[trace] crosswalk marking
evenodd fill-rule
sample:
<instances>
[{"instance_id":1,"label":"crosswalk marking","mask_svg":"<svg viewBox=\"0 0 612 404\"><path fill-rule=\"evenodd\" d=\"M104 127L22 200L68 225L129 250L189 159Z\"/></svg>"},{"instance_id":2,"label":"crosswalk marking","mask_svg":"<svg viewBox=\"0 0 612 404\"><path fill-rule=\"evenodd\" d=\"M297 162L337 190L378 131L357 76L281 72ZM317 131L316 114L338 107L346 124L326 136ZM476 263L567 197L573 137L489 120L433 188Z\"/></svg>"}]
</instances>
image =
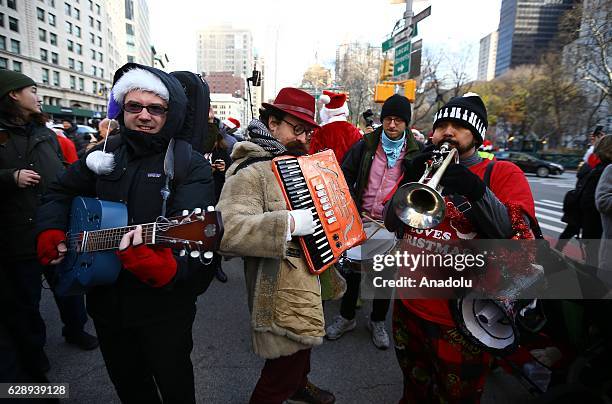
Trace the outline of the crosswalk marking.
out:
<instances>
[{"instance_id":1,"label":"crosswalk marking","mask_svg":"<svg viewBox=\"0 0 612 404\"><path fill-rule=\"evenodd\" d=\"M545 199L540 200L543 202L546 202L550 204L556 205L561 208L563 207L563 204L557 201L555 201Z\"/></svg>"},{"instance_id":2,"label":"crosswalk marking","mask_svg":"<svg viewBox=\"0 0 612 404\"><path fill-rule=\"evenodd\" d=\"M541 205L549 207L558 208L562 208L562 206L556 204L545 202L540 201L536 200L535 202L536 206L539 205Z\"/></svg>"},{"instance_id":3,"label":"crosswalk marking","mask_svg":"<svg viewBox=\"0 0 612 404\"><path fill-rule=\"evenodd\" d=\"M550 225L549 225L545 223L539 222L540 227L544 229L550 230L560 234L560 233L565 229Z\"/></svg>"},{"instance_id":4,"label":"crosswalk marking","mask_svg":"<svg viewBox=\"0 0 612 404\"><path fill-rule=\"evenodd\" d=\"M541 228L548 230L554 234L555 238L563 231L566 224L560 220L563 215L563 204L560 202L547 199L543 199L539 200L535 200L536 218L537 218Z\"/></svg>"},{"instance_id":5,"label":"crosswalk marking","mask_svg":"<svg viewBox=\"0 0 612 404\"><path fill-rule=\"evenodd\" d=\"M560 217L564 214L563 213L558 211L542 208L536 206L536 212L540 212L555 215Z\"/></svg>"}]
</instances>

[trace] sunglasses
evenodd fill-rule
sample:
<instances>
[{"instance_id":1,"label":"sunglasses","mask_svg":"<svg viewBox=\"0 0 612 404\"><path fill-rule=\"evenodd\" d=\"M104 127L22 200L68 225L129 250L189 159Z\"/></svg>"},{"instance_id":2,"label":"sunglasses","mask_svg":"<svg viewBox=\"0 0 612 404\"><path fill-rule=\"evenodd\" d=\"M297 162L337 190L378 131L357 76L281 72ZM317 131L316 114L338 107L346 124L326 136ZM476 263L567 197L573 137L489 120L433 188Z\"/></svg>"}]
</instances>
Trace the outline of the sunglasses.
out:
<instances>
[{"instance_id":1,"label":"sunglasses","mask_svg":"<svg viewBox=\"0 0 612 404\"><path fill-rule=\"evenodd\" d=\"M306 133L307 138L308 137L312 136L313 132L313 129L305 129L307 128L300 124L293 124L284 119L281 120L286 123L290 126L292 127L293 132L295 136L299 136L305 133Z\"/></svg>"},{"instance_id":2,"label":"sunglasses","mask_svg":"<svg viewBox=\"0 0 612 404\"><path fill-rule=\"evenodd\" d=\"M133 113L135 114L140 113L145 108L148 112L148 113L154 116L163 116L169 109L159 104L153 104L145 106L135 102L129 102L123 105L123 110L129 113Z\"/></svg>"}]
</instances>

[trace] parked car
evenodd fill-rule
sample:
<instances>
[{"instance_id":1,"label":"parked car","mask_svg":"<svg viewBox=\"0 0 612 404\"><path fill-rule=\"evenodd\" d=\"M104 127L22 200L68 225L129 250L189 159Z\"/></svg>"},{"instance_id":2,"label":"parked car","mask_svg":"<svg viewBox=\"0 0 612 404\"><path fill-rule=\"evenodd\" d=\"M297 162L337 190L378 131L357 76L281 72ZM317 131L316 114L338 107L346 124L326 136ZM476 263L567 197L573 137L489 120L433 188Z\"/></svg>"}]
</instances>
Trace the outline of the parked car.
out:
<instances>
[{"instance_id":1,"label":"parked car","mask_svg":"<svg viewBox=\"0 0 612 404\"><path fill-rule=\"evenodd\" d=\"M539 159L529 154L521 152L505 151L500 152L495 152L495 157L500 160L510 161L514 163L526 173L534 173L541 177L547 177L550 175L561 175L564 171L564 167L560 164L555 163Z\"/></svg>"},{"instance_id":2,"label":"parked car","mask_svg":"<svg viewBox=\"0 0 612 404\"><path fill-rule=\"evenodd\" d=\"M77 135L82 136L83 136L89 139L89 141L94 142L97 140L97 135L98 131L91 127L86 125L77 125ZM55 124L51 127L54 129L58 129L63 131L63 126L60 124Z\"/></svg>"}]
</instances>

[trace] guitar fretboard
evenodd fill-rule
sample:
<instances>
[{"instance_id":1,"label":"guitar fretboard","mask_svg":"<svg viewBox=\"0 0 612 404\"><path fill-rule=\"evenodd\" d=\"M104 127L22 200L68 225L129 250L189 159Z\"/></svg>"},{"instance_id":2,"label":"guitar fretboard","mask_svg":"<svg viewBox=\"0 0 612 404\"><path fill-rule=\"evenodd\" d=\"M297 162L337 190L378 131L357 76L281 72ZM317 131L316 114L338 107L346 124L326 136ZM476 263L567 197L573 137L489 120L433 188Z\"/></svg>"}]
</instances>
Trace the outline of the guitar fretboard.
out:
<instances>
[{"instance_id":1,"label":"guitar fretboard","mask_svg":"<svg viewBox=\"0 0 612 404\"><path fill-rule=\"evenodd\" d=\"M82 233L85 240L84 245L82 239L78 242L82 245L81 252L92 252L106 250L117 249L123 236L130 231L136 228L135 224L134 226L130 226L92 231ZM150 223L146 224L142 224L143 242L146 244L152 244L154 241L155 227L155 223Z\"/></svg>"}]
</instances>

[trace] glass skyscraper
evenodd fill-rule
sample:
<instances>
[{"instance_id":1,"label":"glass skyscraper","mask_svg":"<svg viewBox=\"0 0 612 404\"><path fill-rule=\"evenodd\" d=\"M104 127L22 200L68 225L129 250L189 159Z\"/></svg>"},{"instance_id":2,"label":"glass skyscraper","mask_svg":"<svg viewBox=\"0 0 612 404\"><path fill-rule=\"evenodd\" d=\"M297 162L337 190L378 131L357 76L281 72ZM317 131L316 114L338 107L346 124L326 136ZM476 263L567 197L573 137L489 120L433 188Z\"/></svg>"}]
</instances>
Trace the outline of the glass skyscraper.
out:
<instances>
[{"instance_id":1,"label":"glass skyscraper","mask_svg":"<svg viewBox=\"0 0 612 404\"><path fill-rule=\"evenodd\" d=\"M547 50L558 31L558 25L560 17L575 4L578 0L502 0L500 16L498 45L496 62L495 77L499 76L508 70L519 65L537 63L542 54Z\"/></svg>"}]
</instances>

